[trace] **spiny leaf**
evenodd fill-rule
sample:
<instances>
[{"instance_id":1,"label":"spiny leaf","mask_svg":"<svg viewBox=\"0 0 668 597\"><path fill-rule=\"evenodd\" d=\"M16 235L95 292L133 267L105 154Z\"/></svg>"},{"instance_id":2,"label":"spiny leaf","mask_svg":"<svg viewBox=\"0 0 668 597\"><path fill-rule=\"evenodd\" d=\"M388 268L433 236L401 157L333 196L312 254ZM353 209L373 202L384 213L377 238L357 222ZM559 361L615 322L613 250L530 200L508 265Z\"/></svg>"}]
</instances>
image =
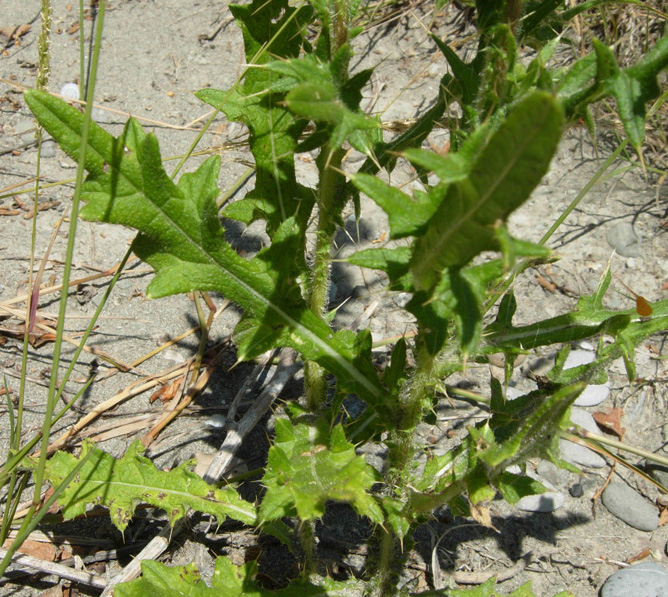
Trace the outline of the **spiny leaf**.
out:
<instances>
[{"instance_id":1,"label":"spiny leaf","mask_svg":"<svg viewBox=\"0 0 668 597\"><path fill-rule=\"evenodd\" d=\"M368 377L353 362L355 355L331 335L331 329L306 307L296 291L292 292L286 285L297 285L296 279L288 278L279 282L262 260L247 260L237 254L225 240L215 204L219 158L214 156L205 161L195 173L184 175L176 186L170 181L162 168L157 140L151 135L144 135L135 121L130 119L121 138L116 139L93 123L85 165L91 173L84 186L83 199L89 203L82 212L88 218L125 225L141 230L133 246L137 254L156 269L156 277L149 285L148 296L155 297L198 290L219 291L242 306L248 314L280 331L281 340L301 353L306 359L316 361L337 376L342 386L359 393L360 397L377 405L382 403L383 390L376 376ZM74 158L78 158L83 116L68 104L41 91L28 91L24 97L42 124Z\"/></svg>"},{"instance_id":2,"label":"spiny leaf","mask_svg":"<svg viewBox=\"0 0 668 597\"><path fill-rule=\"evenodd\" d=\"M288 77L294 82L285 98L285 105L297 115L318 122L327 122L331 127L329 142L332 147L339 147L347 140L359 151L369 156L373 155L374 146L382 141L379 120L364 114L359 108L360 93L358 87L368 79L367 75L354 80L350 80L345 88L340 88L340 80L333 65L328 68L311 55L301 59L269 64L269 69Z\"/></svg>"},{"instance_id":3,"label":"spiny leaf","mask_svg":"<svg viewBox=\"0 0 668 597\"><path fill-rule=\"evenodd\" d=\"M196 597L333 597L349 595L352 590L360 588L357 581L338 582L327 578L320 579L319 585L307 580L300 580L291 584L286 588L277 591L261 588L255 580L257 573L257 564L254 560L236 567L229 558L221 556L216 559L215 568L210 587L204 582L196 565L192 564L171 567L152 560L145 560L141 562L142 578L117 585L113 593L118 597L144 597L148 595L159 595L163 597L174 597L186 595Z\"/></svg>"},{"instance_id":4,"label":"spiny leaf","mask_svg":"<svg viewBox=\"0 0 668 597\"><path fill-rule=\"evenodd\" d=\"M471 63L464 63L455 52L436 35L431 35L432 39L437 45L445 57L452 70L454 77L461 87L460 100L462 106L469 106L473 104L479 89L481 81L480 72L481 64L481 60L475 60Z\"/></svg>"},{"instance_id":5,"label":"spiny leaf","mask_svg":"<svg viewBox=\"0 0 668 597\"><path fill-rule=\"evenodd\" d=\"M260 518L266 520L297 515L304 521L324 516L326 501L333 500L348 502L361 515L365 515L377 523L383 520L382 510L368 491L379 478L374 469L367 465L363 457L356 455L354 446L347 441L342 426L338 425L329 431L324 421L319 421L316 426L301 424L294 425L282 418L276 422L276 439L269 452L267 467L263 482L268 488L260 508Z\"/></svg>"},{"instance_id":6,"label":"spiny leaf","mask_svg":"<svg viewBox=\"0 0 668 597\"><path fill-rule=\"evenodd\" d=\"M257 170L255 187L243 201L255 201L264 202L265 211L254 213L254 217L267 219L270 237L284 219L295 215L304 229L312 207L313 195L296 182L293 154L307 121L296 117L283 105L284 93L271 91L272 87L279 81L280 75L266 68L257 67L280 57L288 59L299 55L303 37L302 31L313 15L313 9L306 4L297 9L289 6L287 0L255 0L249 5L229 5L243 35L246 59L253 66L249 68L242 83L227 91L205 89L195 93L199 99L223 111L229 120L243 122L249 127L249 142Z\"/></svg>"},{"instance_id":7,"label":"spiny leaf","mask_svg":"<svg viewBox=\"0 0 668 597\"><path fill-rule=\"evenodd\" d=\"M492 323L484 332L486 340L497 349L516 348L525 350L547 345L572 342L591 337L604 332L614 337L615 341L599 352L597 363L623 356L629 379L633 381L635 374L635 366L633 361L634 349L643 339L668 327L668 300L660 301L652 304L653 313L648 317L639 316L635 309L615 311L599 307L603 291L600 287L595 295L582 297L578 302L576 311L525 326L508 326L508 321ZM609 282L609 275L605 275L603 285L604 290Z\"/></svg>"},{"instance_id":8,"label":"spiny leaf","mask_svg":"<svg viewBox=\"0 0 668 597\"><path fill-rule=\"evenodd\" d=\"M437 175L442 183L451 183L463 180L468 176L468 162L462 152L452 153L444 156L424 149L408 149L402 154L415 165L423 167L427 170L432 171Z\"/></svg>"},{"instance_id":9,"label":"spiny leaf","mask_svg":"<svg viewBox=\"0 0 668 597\"><path fill-rule=\"evenodd\" d=\"M408 268L411 255L411 251L409 247L397 247L392 249L386 248L372 248L359 251L348 257L347 261L352 264L362 267L381 270L387 273L391 281L395 282L408 273Z\"/></svg>"},{"instance_id":10,"label":"spiny leaf","mask_svg":"<svg viewBox=\"0 0 668 597\"><path fill-rule=\"evenodd\" d=\"M366 194L380 206L388 215L391 234L391 238L397 239L412 235L419 234L433 215L438 206L436 194L422 194L413 198L376 177L366 174L351 175L351 180L360 191Z\"/></svg>"},{"instance_id":11,"label":"spiny leaf","mask_svg":"<svg viewBox=\"0 0 668 597\"><path fill-rule=\"evenodd\" d=\"M493 134L490 140L474 163L466 180L447 186L448 191L428 225L427 232L416 241L411 266L415 285L418 290L432 290L445 267L465 265L474 255L496 247L493 225L499 220L503 220L528 198L547 170L561 135L563 119L560 108L552 96L539 92L530 96L515 107L507 118Z\"/></svg>"},{"instance_id":12,"label":"spiny leaf","mask_svg":"<svg viewBox=\"0 0 668 597\"><path fill-rule=\"evenodd\" d=\"M473 436L490 445L479 452L479 456L491 469L492 480L513 464L522 463L530 458L539 456L555 459L559 454L558 447L559 430L567 428L571 423L568 414L570 407L584 389L585 384L575 384L558 390L542 399L538 394L527 403L527 408L517 415L517 420L512 422L503 431L502 437L494 437L481 435L488 425L493 429L494 419L480 428L470 430Z\"/></svg>"},{"instance_id":13,"label":"spiny leaf","mask_svg":"<svg viewBox=\"0 0 668 597\"><path fill-rule=\"evenodd\" d=\"M546 489L541 483L527 476L522 475L518 475L505 471L498 478L496 485L506 501L511 504L514 504L525 496L545 493Z\"/></svg>"},{"instance_id":14,"label":"spiny leaf","mask_svg":"<svg viewBox=\"0 0 668 597\"><path fill-rule=\"evenodd\" d=\"M75 481L64 490L59 500L64 518L68 520L85 513L88 505L101 505L109 508L112 521L119 530L123 531L131 519L135 508L143 502L166 511L172 524L184 515L189 508L215 516L220 524L228 517L253 525L256 521L255 506L241 499L235 489L230 486L218 489L208 484L190 470L191 464L186 463L168 472L158 470L150 460L142 456L143 448L137 440L129 448L125 455L119 461L85 441L80 459L64 452L57 452L46 464L46 478L56 487L79 462L92 452Z\"/></svg>"},{"instance_id":15,"label":"spiny leaf","mask_svg":"<svg viewBox=\"0 0 668 597\"><path fill-rule=\"evenodd\" d=\"M612 51L601 42L594 40L595 53L588 55L574 64L562 79L559 88L559 98L569 117L577 116L584 113L587 105L606 96L613 96L616 100L620 118L631 143L638 150L642 144L645 135L646 103L659 96L660 90L656 77L668 64L668 35L658 40L654 48L644 55L638 63L626 69L620 69L616 63Z\"/></svg>"}]
</instances>

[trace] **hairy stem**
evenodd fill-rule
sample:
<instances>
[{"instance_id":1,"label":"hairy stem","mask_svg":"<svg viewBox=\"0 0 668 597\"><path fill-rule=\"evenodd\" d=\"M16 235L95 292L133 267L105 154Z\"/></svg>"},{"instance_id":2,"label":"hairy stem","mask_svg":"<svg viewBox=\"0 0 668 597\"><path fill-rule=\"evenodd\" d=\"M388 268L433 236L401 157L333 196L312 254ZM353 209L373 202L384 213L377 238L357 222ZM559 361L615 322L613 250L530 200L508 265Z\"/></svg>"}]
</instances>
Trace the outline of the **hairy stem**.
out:
<instances>
[{"instance_id":1,"label":"hairy stem","mask_svg":"<svg viewBox=\"0 0 668 597\"><path fill-rule=\"evenodd\" d=\"M304 553L304 565L303 574L304 578L309 578L315 571L315 541L314 522L310 520L302 520L299 530L300 543Z\"/></svg>"},{"instance_id":2,"label":"hairy stem","mask_svg":"<svg viewBox=\"0 0 668 597\"><path fill-rule=\"evenodd\" d=\"M318 197L318 226L316 234L316 246L309 300L311 310L322 318L326 312L329 300L331 253L331 247L337 219L343 206L345 198L345 179L340 170L344 151L340 148L333 149L327 144L323 149L318 159L318 165L320 172L320 183ZM317 411L324 402L327 388L324 369L315 363L307 362L305 370L307 405L312 412Z\"/></svg>"},{"instance_id":3,"label":"hairy stem","mask_svg":"<svg viewBox=\"0 0 668 597\"><path fill-rule=\"evenodd\" d=\"M393 531L389 527L385 529L380 528L377 582L377 594L381 597L385 597L396 593L396 587L398 579L398 572L401 568L397 564L395 556L397 545L397 540Z\"/></svg>"}]
</instances>

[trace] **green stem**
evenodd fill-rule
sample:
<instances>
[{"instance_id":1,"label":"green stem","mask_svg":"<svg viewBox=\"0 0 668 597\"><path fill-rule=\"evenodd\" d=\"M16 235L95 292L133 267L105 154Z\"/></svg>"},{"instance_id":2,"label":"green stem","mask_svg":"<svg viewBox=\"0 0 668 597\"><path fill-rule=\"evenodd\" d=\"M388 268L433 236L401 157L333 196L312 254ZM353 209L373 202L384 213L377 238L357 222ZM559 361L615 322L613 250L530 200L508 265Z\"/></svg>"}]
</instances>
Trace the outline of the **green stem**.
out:
<instances>
[{"instance_id":1,"label":"green stem","mask_svg":"<svg viewBox=\"0 0 668 597\"><path fill-rule=\"evenodd\" d=\"M397 541L394 533L388 525L388 529L379 528L380 537L379 544L378 567L377 579L378 583L378 593L380 597L384 597L388 595L392 595L396 593L396 587L398 579L398 572L402 567L397 565L395 555L397 547Z\"/></svg>"},{"instance_id":2,"label":"green stem","mask_svg":"<svg viewBox=\"0 0 668 597\"><path fill-rule=\"evenodd\" d=\"M435 358L419 340L416 348L416 371L399 399L396 427L390 431L390 437L387 443L389 471L387 482L389 487L399 492L399 501L406 503L409 499L408 489L413 471L412 464L415 460L416 445L414 431L423 418L426 411L431 407L434 388L434 370ZM379 529L380 536L379 543L380 550L378 563L377 578L379 593L382 596L394 594L397 581L395 552L397 548L397 539L388 524L387 528Z\"/></svg>"},{"instance_id":3,"label":"green stem","mask_svg":"<svg viewBox=\"0 0 668 597\"><path fill-rule=\"evenodd\" d=\"M75 188L70 215L70 223L62 283L63 290L61 294L54 346L52 365L44 422L42 430L42 443L39 462L35 472L35 491L30 515L25 518L30 519L32 514L39 504L53 414L56 405L57 395L56 387L57 383L63 332L66 316L69 281L70 277L78 217L79 206L84 176L85 157L91 120L92 102L94 95L96 69L98 64L106 4L106 0L100 0L98 24L96 30L95 49L92 61L92 74L89 84L85 114L83 125L81 146Z\"/></svg>"},{"instance_id":4,"label":"green stem","mask_svg":"<svg viewBox=\"0 0 668 597\"><path fill-rule=\"evenodd\" d=\"M304 564L303 577L307 579L315 572L315 541L314 522L310 520L302 520L299 529L299 534L301 546L304 553Z\"/></svg>"},{"instance_id":5,"label":"green stem","mask_svg":"<svg viewBox=\"0 0 668 597\"><path fill-rule=\"evenodd\" d=\"M342 208L345 196L345 179L341 172L341 162L345 153L342 148L333 149L327 144L323 149L318 160L320 175L320 183L318 197L318 225L316 235L316 246L309 300L310 309L320 317L324 317L328 306L331 259L331 246L336 227L336 220ZM325 401L327 386L324 369L313 362L307 362L305 368L306 399L309 410L316 412Z\"/></svg>"}]
</instances>

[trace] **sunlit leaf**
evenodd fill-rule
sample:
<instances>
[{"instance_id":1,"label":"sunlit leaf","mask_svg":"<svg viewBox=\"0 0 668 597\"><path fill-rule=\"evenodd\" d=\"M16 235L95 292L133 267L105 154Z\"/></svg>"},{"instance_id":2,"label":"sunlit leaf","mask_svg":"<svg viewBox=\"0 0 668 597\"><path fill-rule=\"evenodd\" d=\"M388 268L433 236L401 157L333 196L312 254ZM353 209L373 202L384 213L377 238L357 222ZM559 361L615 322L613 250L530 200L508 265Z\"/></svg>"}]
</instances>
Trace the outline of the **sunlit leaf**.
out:
<instances>
[{"instance_id":1,"label":"sunlit leaf","mask_svg":"<svg viewBox=\"0 0 668 597\"><path fill-rule=\"evenodd\" d=\"M210 514L216 517L219 524L229 517L250 524L256 523L256 510L254 505L243 500L231 485L218 489L210 485L192 471L192 463L186 463L168 472L157 469L153 463L142 455L143 449L139 441L135 441L119 461L86 441L83 445L82 454L78 459L66 452L58 452L47 462L46 477L54 486L58 485L79 462L92 452L76 479L62 493L58 502L66 520L85 514L88 506L99 505L109 508L112 521L119 530L123 531L130 521L137 506L143 503L165 510L172 524L190 509Z\"/></svg>"}]
</instances>

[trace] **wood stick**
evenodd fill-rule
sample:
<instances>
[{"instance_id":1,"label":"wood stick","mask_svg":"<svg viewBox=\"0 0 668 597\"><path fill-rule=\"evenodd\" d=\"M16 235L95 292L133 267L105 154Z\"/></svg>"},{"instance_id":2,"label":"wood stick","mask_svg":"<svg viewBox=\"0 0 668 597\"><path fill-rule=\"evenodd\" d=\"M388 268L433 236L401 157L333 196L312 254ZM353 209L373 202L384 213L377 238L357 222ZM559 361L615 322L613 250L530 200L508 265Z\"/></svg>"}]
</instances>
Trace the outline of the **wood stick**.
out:
<instances>
[{"instance_id":1,"label":"wood stick","mask_svg":"<svg viewBox=\"0 0 668 597\"><path fill-rule=\"evenodd\" d=\"M21 553L16 553L12 558L12 564L9 569L12 570L36 570L75 582L100 589L104 589L107 585L107 581L99 575L83 571L78 571L58 563L50 562L31 556ZM0 547L0 558L4 558L9 550Z\"/></svg>"}]
</instances>

